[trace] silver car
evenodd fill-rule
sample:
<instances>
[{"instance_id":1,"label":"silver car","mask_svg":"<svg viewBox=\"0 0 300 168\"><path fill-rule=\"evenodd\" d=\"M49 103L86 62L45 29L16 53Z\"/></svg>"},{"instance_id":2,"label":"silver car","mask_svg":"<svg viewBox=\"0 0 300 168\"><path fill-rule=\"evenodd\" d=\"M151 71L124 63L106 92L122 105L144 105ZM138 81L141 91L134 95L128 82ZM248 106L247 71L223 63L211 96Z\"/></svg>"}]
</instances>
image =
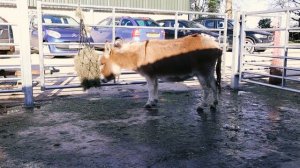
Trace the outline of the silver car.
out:
<instances>
[{"instance_id":1,"label":"silver car","mask_svg":"<svg viewBox=\"0 0 300 168\"><path fill-rule=\"evenodd\" d=\"M7 21L4 18L0 17L0 54L7 54L11 53L15 51L15 46L11 45L1 45L1 43L14 43L13 33L11 25L6 25Z\"/></svg>"}]
</instances>

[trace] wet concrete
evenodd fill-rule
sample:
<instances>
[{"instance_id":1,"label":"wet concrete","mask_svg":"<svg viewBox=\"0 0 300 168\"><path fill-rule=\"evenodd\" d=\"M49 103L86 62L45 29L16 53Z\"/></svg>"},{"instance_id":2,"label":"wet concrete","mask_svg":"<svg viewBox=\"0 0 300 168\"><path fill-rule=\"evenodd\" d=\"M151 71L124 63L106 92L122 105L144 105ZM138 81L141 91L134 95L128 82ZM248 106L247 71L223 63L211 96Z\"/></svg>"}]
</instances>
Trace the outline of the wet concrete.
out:
<instances>
[{"instance_id":1,"label":"wet concrete","mask_svg":"<svg viewBox=\"0 0 300 168\"><path fill-rule=\"evenodd\" d=\"M201 102L201 91L194 89L183 91L175 91L167 90L160 92L159 107L150 111L142 108L146 100L147 92L124 89L117 94L105 95L98 94L72 97L59 97L54 100L39 103L40 107L27 112L20 107L7 108L7 114L0 115L0 167L115 167L262 167L296 167L300 165L300 143L299 139L300 133L300 95L288 92L256 86L248 86L246 91L234 92L227 88L223 89L220 105L216 112L208 109L199 113L195 110Z\"/></svg>"}]
</instances>

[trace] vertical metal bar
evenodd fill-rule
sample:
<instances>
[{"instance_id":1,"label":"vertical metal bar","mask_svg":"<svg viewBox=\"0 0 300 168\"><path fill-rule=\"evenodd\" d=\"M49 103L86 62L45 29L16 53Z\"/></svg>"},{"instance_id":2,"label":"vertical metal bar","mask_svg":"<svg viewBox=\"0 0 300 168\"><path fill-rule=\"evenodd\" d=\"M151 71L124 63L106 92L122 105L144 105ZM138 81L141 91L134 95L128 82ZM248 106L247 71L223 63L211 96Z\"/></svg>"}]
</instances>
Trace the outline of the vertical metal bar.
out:
<instances>
[{"instance_id":1,"label":"vertical metal bar","mask_svg":"<svg viewBox=\"0 0 300 168\"><path fill-rule=\"evenodd\" d=\"M20 49L21 63L22 83L22 89L25 95L25 99L24 101L25 107L29 108L34 106L33 94L32 77L30 50L30 44L29 27L28 12L28 8L27 1L22 0L18 0L17 3L17 8L19 12L21 12L18 24L20 35Z\"/></svg>"},{"instance_id":2,"label":"vertical metal bar","mask_svg":"<svg viewBox=\"0 0 300 168\"><path fill-rule=\"evenodd\" d=\"M240 47L239 52L239 82L241 82L243 75L242 77L243 69L243 63L244 57L245 47L244 49L245 43L245 35L246 37L245 31L246 17L245 13L242 13L241 23L240 30L240 42L239 49Z\"/></svg>"},{"instance_id":3,"label":"vertical metal bar","mask_svg":"<svg viewBox=\"0 0 300 168\"><path fill-rule=\"evenodd\" d=\"M112 10L113 19L112 20L112 26L113 24L112 31L112 43L115 44L115 40L116 34L115 35L116 31L115 22L116 17L115 19L116 16L115 9L114 7Z\"/></svg>"},{"instance_id":4,"label":"vertical metal bar","mask_svg":"<svg viewBox=\"0 0 300 168\"><path fill-rule=\"evenodd\" d=\"M286 85L286 80L285 78L287 74L287 69L286 71L287 64L288 58L287 60L288 54L288 49L287 47L289 39L289 24L290 16L290 12L288 9L286 12L286 22L284 36L285 34L284 49L284 55L283 66L282 81L282 87L285 87Z\"/></svg>"},{"instance_id":5,"label":"vertical metal bar","mask_svg":"<svg viewBox=\"0 0 300 168\"><path fill-rule=\"evenodd\" d=\"M174 38L177 39L178 37L178 25L179 27L178 20L178 11L176 11L175 14L175 20L174 27L175 25Z\"/></svg>"},{"instance_id":6,"label":"vertical metal bar","mask_svg":"<svg viewBox=\"0 0 300 168\"><path fill-rule=\"evenodd\" d=\"M94 9L90 9L90 13L91 19L90 20L90 24L94 24L94 16L95 18L94 13Z\"/></svg>"},{"instance_id":7,"label":"vertical metal bar","mask_svg":"<svg viewBox=\"0 0 300 168\"><path fill-rule=\"evenodd\" d=\"M40 76L40 80L41 90L45 90L45 78L44 58L44 54L43 47L44 49L43 38L43 34L42 17L42 3L40 0L38 1L37 2L37 11L38 29L38 38L39 54L39 58ZM44 47L49 47L48 45Z\"/></svg>"},{"instance_id":8,"label":"vertical metal bar","mask_svg":"<svg viewBox=\"0 0 300 168\"><path fill-rule=\"evenodd\" d=\"M227 25L228 20L227 15L226 13L224 20L224 22L223 31L224 29L223 38L224 36L223 41L223 51L222 58L223 56L222 61L223 59L222 64L222 74L226 75L226 54L227 50L226 46L227 42L227 27L228 23Z\"/></svg>"},{"instance_id":9,"label":"vertical metal bar","mask_svg":"<svg viewBox=\"0 0 300 168\"><path fill-rule=\"evenodd\" d=\"M234 21L235 19L235 24L233 32L233 36L232 51L233 56L232 59L231 70L232 68L231 77L231 88L234 89L238 89L239 87L239 68L240 46L241 48L240 44L241 38L240 40L241 30L241 16L239 11L237 11L236 13L235 11L235 16Z\"/></svg>"}]
</instances>

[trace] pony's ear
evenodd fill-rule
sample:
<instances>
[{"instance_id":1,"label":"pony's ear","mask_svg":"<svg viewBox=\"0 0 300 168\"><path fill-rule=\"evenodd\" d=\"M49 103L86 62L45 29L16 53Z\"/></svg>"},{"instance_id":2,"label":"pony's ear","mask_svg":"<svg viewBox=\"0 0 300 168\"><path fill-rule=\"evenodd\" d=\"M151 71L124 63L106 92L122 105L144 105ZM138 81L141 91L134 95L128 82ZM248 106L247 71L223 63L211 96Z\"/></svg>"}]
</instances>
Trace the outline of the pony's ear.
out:
<instances>
[{"instance_id":1,"label":"pony's ear","mask_svg":"<svg viewBox=\"0 0 300 168\"><path fill-rule=\"evenodd\" d=\"M107 42L105 43L104 54L103 54L105 58L109 58L111 51L111 45Z\"/></svg>"},{"instance_id":2,"label":"pony's ear","mask_svg":"<svg viewBox=\"0 0 300 168\"><path fill-rule=\"evenodd\" d=\"M123 44L122 40L116 40L115 44L114 42L114 47L119 48L121 48Z\"/></svg>"}]
</instances>

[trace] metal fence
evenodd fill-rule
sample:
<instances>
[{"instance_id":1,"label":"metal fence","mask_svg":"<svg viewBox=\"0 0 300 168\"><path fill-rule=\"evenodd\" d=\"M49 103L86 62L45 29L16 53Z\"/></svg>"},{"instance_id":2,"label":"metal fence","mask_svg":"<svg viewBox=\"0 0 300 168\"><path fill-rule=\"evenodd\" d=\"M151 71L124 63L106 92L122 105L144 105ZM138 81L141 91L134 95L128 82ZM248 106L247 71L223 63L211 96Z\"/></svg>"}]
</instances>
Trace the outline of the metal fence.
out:
<instances>
[{"instance_id":1,"label":"metal fence","mask_svg":"<svg viewBox=\"0 0 300 168\"><path fill-rule=\"evenodd\" d=\"M300 32L300 27L291 27L292 23L293 11L299 11L300 8L289 8L285 9L266 11L237 13L235 20L240 23L235 25L234 38L235 36L234 45L234 57L232 67L232 82L231 86L237 89L240 82L244 82L257 84L269 87L281 89L300 93L300 56L299 58L300 50L300 44L289 41L290 32ZM274 38L272 44L257 44L247 43L246 36L246 32L263 32L261 31L272 33ZM270 18L273 23L273 28L254 28L248 25L251 18L257 19L266 18ZM266 51L249 53L249 47L260 48L266 49Z\"/></svg>"},{"instance_id":2,"label":"metal fence","mask_svg":"<svg viewBox=\"0 0 300 168\"><path fill-rule=\"evenodd\" d=\"M47 57L60 56L67 56L64 53L45 53L44 48L50 45L80 45L80 42L68 43L59 43L47 42L43 40L43 27L48 24L42 22L42 17L45 12L50 6L57 9L68 8L68 11L75 10L78 6L78 4L69 4L53 3L37 1L38 38L39 62L38 69L39 67L39 75L38 80L41 90L71 88L80 87L80 83L74 70L74 64L66 63L62 59L57 61L55 64L52 63L54 59L50 59ZM33 96L33 90L32 67L30 53L31 46L30 45L30 38L29 33L23 33L30 29L30 24L28 16L29 12L28 11L27 1L20 0L12 1L5 1L1 0L0 4L4 4L5 7L9 6L9 8L16 8L19 16L15 23L6 23L1 25L8 25L16 26L19 33L18 40L14 39L19 43L1 43L1 45L12 45L16 47L19 52L8 56L13 57L20 58L20 63L15 66L10 65L5 67L0 67L0 69L17 69L16 71L20 72L20 77L11 76L10 78L0 78L0 85L6 80L20 80L23 87L12 90L1 89L0 93L23 92L24 94L24 98L25 106L32 107L34 103ZM101 15L104 13L108 14L115 20L116 16L124 14L133 13L136 15L144 16L145 12L154 16L162 15L165 18L174 19L175 21L174 27L163 28L164 29L175 30L175 38L177 38L177 32L181 30L195 30L195 28L187 28L179 27L178 21L183 18L188 19L190 14L195 14L205 16L216 16L224 18L225 28L206 30L204 31L215 31L219 32L219 41L223 47L223 58L226 54L227 34L226 36L227 22L227 18L225 14L215 13L206 13L185 11L165 10L137 8L117 7L99 6L91 5L81 5L80 7L86 12L93 15L96 14ZM112 43L114 43L116 39L115 30L127 26L120 26L113 24L109 27L113 30ZM105 85L121 85L146 83L144 81L134 81L129 83L125 82L119 83L111 83ZM130 28L162 29L162 27L148 27L140 26L138 27L130 26ZM86 25L90 27L98 27L100 26L93 23ZM133 72L124 71L124 74L132 74ZM92 45L99 45L105 43L92 43ZM1 55L0 57L9 57L6 55ZM68 69L67 74L63 69ZM69 54L68 56L74 56L74 54ZM61 72L52 73L52 72L59 71ZM79 25L72 25L75 27ZM50 69L51 73L48 73Z\"/></svg>"},{"instance_id":3,"label":"metal fence","mask_svg":"<svg viewBox=\"0 0 300 168\"><path fill-rule=\"evenodd\" d=\"M15 10L19 12L19 17L16 23L0 23L3 28L2 33L5 32L5 26L8 32L8 36L10 36L12 29L10 29L11 26L16 28L20 35L18 40L14 39L14 40L10 39L7 41L0 44L2 46L8 46L19 49L19 53L15 52L11 54L4 54L0 55L0 59L1 63L0 65L0 69L2 73L2 76L0 76L0 93L23 92L25 97L25 106L33 106L33 91L32 86L31 65L29 39L29 33L23 33L23 31L29 29L28 22L28 16L27 18L28 11L27 2L22 0L17 0L15 1L1 1L1 2L9 5L13 8L10 10ZM18 61L13 64L7 63L9 59L13 58L17 58ZM5 87L8 85L15 85L15 87ZM11 52L15 51L12 48ZM18 43L15 42L18 41Z\"/></svg>"},{"instance_id":4,"label":"metal fence","mask_svg":"<svg viewBox=\"0 0 300 168\"><path fill-rule=\"evenodd\" d=\"M55 8L57 6L62 7L73 8L75 12L75 10L78 6L78 4L72 4L50 3L38 1L37 4L38 26L39 43L40 69L40 85L42 90L53 89L69 88L80 87L79 80L75 77L77 76L75 72L66 74L62 73L56 73L56 75L50 74L46 74L46 69L53 67L60 68L73 67L73 64L48 64L45 58L48 56L61 56L66 54L54 53L44 53L43 47L51 45L81 45L78 43L51 43L43 41L43 31L42 27L50 24L42 23L42 16L44 13L44 8L47 9L51 6L51 8ZM155 15L166 15L175 20L174 27L169 27L165 29L175 30L175 38L177 38L177 32L180 30L198 30L202 28L187 28L179 27L178 21L180 17L182 18L185 14L187 19L189 14L195 14L209 16L218 16L224 18L225 27L218 29L210 29L212 30L204 29L207 31L218 31L220 36L219 40L220 44L222 39L223 50L223 55L225 58L226 52L226 40L227 18L225 14L215 13L206 13L185 11L163 10L152 9L136 8L115 7L99 6L79 5L85 11L89 11L93 16L96 11L109 13L110 17L112 17L112 23L116 23L115 22L117 15L122 15L125 10L127 15L131 12L135 14L141 13L142 15L146 12ZM137 28L150 29L162 29L162 27L138 26L121 26L113 24L105 27L112 29L112 39L110 40L114 43L116 39L116 28L128 28L133 29ZM63 79L69 82L60 83L56 85L52 83L53 78L59 79ZM88 24L87 27L103 27L96 24ZM145 83L145 81L138 82L134 81L135 82L125 83L128 84ZM104 45L104 43L90 43L93 45ZM126 70L125 74L130 74L134 72L127 72ZM54 25L57 26L66 26L64 25ZM112 84L106 84L109 85L115 85L116 83ZM77 25L72 25L75 27ZM222 63L225 65L225 62Z\"/></svg>"}]
</instances>

